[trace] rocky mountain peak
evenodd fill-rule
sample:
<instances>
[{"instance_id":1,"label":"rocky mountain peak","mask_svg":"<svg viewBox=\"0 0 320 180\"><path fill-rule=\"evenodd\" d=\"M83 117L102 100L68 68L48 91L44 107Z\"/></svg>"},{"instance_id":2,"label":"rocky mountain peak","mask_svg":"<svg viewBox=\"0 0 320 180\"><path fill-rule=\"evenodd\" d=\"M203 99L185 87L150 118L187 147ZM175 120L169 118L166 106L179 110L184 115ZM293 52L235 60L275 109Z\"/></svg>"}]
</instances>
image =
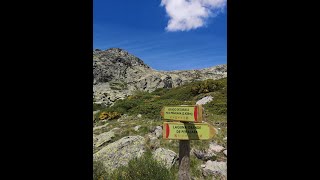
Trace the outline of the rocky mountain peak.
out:
<instances>
[{"instance_id":1,"label":"rocky mountain peak","mask_svg":"<svg viewBox=\"0 0 320 180\"><path fill-rule=\"evenodd\" d=\"M96 60L106 62L110 62L114 64L128 66L143 66L149 68L142 60L134 56L125 50L118 48L110 48L105 50L95 49L93 52L93 58L94 62Z\"/></svg>"},{"instance_id":2,"label":"rocky mountain peak","mask_svg":"<svg viewBox=\"0 0 320 180\"><path fill-rule=\"evenodd\" d=\"M151 68L147 65L139 58L120 48L111 48L105 50L95 49L93 52L93 84L94 82L93 93L94 99L98 102L108 105L112 105L116 100L125 98L126 96L131 94L137 90L149 91L150 92L158 88L173 88L184 84L193 81L209 79L219 79L227 76L227 65L220 65L203 69L197 70L162 71L158 71Z\"/></svg>"}]
</instances>

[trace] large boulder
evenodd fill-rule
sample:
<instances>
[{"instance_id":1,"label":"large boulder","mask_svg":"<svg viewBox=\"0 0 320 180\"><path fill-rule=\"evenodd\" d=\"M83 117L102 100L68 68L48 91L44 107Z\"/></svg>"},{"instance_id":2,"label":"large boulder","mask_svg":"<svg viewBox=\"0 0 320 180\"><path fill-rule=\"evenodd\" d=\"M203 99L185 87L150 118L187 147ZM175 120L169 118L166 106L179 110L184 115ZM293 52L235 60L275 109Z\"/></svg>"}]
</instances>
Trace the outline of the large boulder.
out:
<instances>
[{"instance_id":1,"label":"large boulder","mask_svg":"<svg viewBox=\"0 0 320 180\"><path fill-rule=\"evenodd\" d=\"M197 105L202 105L206 104L214 99L213 98L212 96L207 96L205 97L204 97L196 102Z\"/></svg>"},{"instance_id":2,"label":"large boulder","mask_svg":"<svg viewBox=\"0 0 320 180\"><path fill-rule=\"evenodd\" d=\"M227 175L227 163L225 162L220 162L214 161L208 160L210 161L207 161L205 165L200 167L203 167L203 174L204 176L213 175L217 175L224 176L226 179Z\"/></svg>"},{"instance_id":3,"label":"large boulder","mask_svg":"<svg viewBox=\"0 0 320 180\"><path fill-rule=\"evenodd\" d=\"M162 148L160 148L156 149L153 153L153 158L160 162L164 164L166 168L171 168L175 163L178 157L176 153L174 151Z\"/></svg>"},{"instance_id":4,"label":"large boulder","mask_svg":"<svg viewBox=\"0 0 320 180\"><path fill-rule=\"evenodd\" d=\"M144 144L145 140L143 137L139 136L127 136L115 142L111 143L104 147L93 155L93 160L97 161L101 161L104 165L107 171L111 171L117 168L122 165L127 165L128 163L131 159L141 157L141 155L145 152L145 148Z\"/></svg>"},{"instance_id":5,"label":"large boulder","mask_svg":"<svg viewBox=\"0 0 320 180\"><path fill-rule=\"evenodd\" d=\"M192 152L197 158L205 161L210 160L215 160L216 158L216 154L214 152L210 151L201 150L193 149Z\"/></svg>"},{"instance_id":6,"label":"large boulder","mask_svg":"<svg viewBox=\"0 0 320 180\"><path fill-rule=\"evenodd\" d=\"M226 150L225 149L224 147L219 145L214 142L212 142L209 144L209 148L206 150L204 150L192 149L191 152L192 153L199 159L206 161L209 160L216 160L217 156L216 153L220 153L222 150Z\"/></svg>"},{"instance_id":7,"label":"large boulder","mask_svg":"<svg viewBox=\"0 0 320 180\"><path fill-rule=\"evenodd\" d=\"M225 149L224 147L217 144L213 142L212 141L209 145L209 147L208 151L209 151L213 152L211 151L219 153L220 152Z\"/></svg>"}]
</instances>

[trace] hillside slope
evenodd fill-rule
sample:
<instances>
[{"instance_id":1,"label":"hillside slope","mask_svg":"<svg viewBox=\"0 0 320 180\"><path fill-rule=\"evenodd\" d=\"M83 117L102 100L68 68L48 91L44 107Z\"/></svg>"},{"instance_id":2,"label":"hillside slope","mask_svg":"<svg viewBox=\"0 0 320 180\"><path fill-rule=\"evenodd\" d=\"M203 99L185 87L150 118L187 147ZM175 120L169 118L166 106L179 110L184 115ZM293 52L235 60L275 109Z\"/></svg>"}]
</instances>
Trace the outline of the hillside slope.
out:
<instances>
[{"instance_id":1,"label":"hillside slope","mask_svg":"<svg viewBox=\"0 0 320 180\"><path fill-rule=\"evenodd\" d=\"M108 106L113 104L116 100L123 99L137 90L151 92L159 88L174 88L189 82L208 79L218 79L227 77L227 66L223 65L197 70L171 71L158 71L153 69L147 65L140 59L132 55L123 49L116 48L112 48L103 51L98 49L93 51L93 97L95 102L99 104L103 104Z\"/></svg>"},{"instance_id":2,"label":"hillside slope","mask_svg":"<svg viewBox=\"0 0 320 180\"><path fill-rule=\"evenodd\" d=\"M224 78L216 80L211 79L200 81L190 82L180 86L169 89L165 88L158 88L152 92L138 91L122 100L116 101L112 107L102 107L94 106L95 113L94 117L93 134L94 143L93 152L94 150L95 163L100 163L100 165L95 166L94 171L100 177L103 175L108 176L103 179L120 179L119 176L124 171L133 177L137 177L136 172L145 172L144 169L153 166L145 166L146 161L143 157L139 162L134 160L134 158L151 151L153 160L164 156L166 160L166 168L171 172L170 177L177 179L178 166L177 159L179 151L179 140L166 140L162 138L162 127L163 121L160 116L160 111L163 106L172 105L191 105L208 100L203 105L204 111L203 115L204 121L214 126L219 131L214 138L210 140L193 140L190 142L191 152L190 175L195 179L226 179L227 147L227 78ZM154 176L154 171L165 176L165 172L159 172L161 167L156 166L151 169L147 175ZM99 119L103 113L107 113L111 116L104 120ZM136 163L136 167L134 171L130 171L130 163ZM121 165L126 167L129 162L129 169L124 169ZM111 170L116 174L109 174Z\"/></svg>"}]
</instances>

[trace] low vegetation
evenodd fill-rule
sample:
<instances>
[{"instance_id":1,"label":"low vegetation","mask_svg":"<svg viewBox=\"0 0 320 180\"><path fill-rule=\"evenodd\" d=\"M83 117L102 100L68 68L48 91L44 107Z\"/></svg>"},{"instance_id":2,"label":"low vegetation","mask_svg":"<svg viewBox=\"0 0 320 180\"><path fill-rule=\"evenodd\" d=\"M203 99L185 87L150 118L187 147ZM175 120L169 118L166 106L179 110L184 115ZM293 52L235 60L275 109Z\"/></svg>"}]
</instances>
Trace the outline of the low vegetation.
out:
<instances>
[{"instance_id":1,"label":"low vegetation","mask_svg":"<svg viewBox=\"0 0 320 180\"><path fill-rule=\"evenodd\" d=\"M186 84L182 86L170 89L162 88L156 90L152 92L137 91L125 99L116 101L114 105L110 107L104 107L101 105L94 105L94 110L101 110L95 116L95 120L98 126L108 123L107 127L100 129L93 132L97 134L108 131L116 127L121 128L121 131L108 143L111 143L125 136L134 135L140 135L145 137L152 127L158 126L162 126L163 121L161 119L160 112L162 107L168 105L194 105L200 99L207 96L212 96L213 100L203 106L204 110L204 121L212 125L218 130L218 134L214 137L213 141L227 148L227 143L223 138L227 136L227 78L216 80L197 81ZM128 166L119 168L111 173L104 172L102 163L94 162L94 179L121 179L125 180L134 179L177 179L178 166L177 162L169 171L152 159L150 153L145 153L147 154L139 159L135 159L129 162ZM199 178L203 179L200 166L203 162L192 155L190 167L191 176L195 178ZM178 153L179 140L165 140L160 137L160 146ZM204 150L208 148L209 144L212 140L204 140L200 141L191 141L191 148L200 150ZM225 162L226 158L222 152L217 154L216 160ZM138 131L133 130L136 125L141 125ZM213 178L214 177L210 176L204 179ZM215 178L220 179L220 176Z\"/></svg>"},{"instance_id":2,"label":"low vegetation","mask_svg":"<svg viewBox=\"0 0 320 180\"><path fill-rule=\"evenodd\" d=\"M161 180L163 179L168 180L172 180L176 179L174 170L168 170L162 163L158 162L154 159L153 160L152 153L148 151L141 157L130 160L127 166L122 166L111 172L107 172L104 168L104 166L101 162L97 161L94 161L93 172L93 180L138 180L136 179L143 180Z\"/></svg>"},{"instance_id":3,"label":"low vegetation","mask_svg":"<svg viewBox=\"0 0 320 180\"><path fill-rule=\"evenodd\" d=\"M101 112L99 116L99 120L104 120L108 119L106 120L118 119L121 115L120 113L116 112L108 112L102 111L104 112Z\"/></svg>"},{"instance_id":4,"label":"low vegetation","mask_svg":"<svg viewBox=\"0 0 320 180\"><path fill-rule=\"evenodd\" d=\"M226 78L218 80L210 80L192 82L176 88L168 89L162 88L158 89L151 93L142 91L136 91L133 95L129 96L125 99L117 101L113 106L105 108L103 107L100 108L101 112L97 114L98 118L102 112L116 112L120 114L136 115L141 114L147 118L160 119L160 111L163 106L168 105L194 105L196 101L205 96L209 96L210 95L214 97L213 101L205 105L204 107L209 113L219 115L226 115L227 111L226 96L227 98ZM98 106L96 105L95 109L97 110Z\"/></svg>"}]
</instances>

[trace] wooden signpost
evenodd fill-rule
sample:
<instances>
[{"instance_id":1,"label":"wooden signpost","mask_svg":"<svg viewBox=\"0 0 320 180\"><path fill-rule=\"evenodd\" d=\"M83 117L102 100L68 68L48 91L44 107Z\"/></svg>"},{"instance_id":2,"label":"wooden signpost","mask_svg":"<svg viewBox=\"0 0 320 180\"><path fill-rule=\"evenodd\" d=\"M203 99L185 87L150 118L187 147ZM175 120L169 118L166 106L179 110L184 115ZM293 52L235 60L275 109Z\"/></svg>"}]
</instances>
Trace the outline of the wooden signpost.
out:
<instances>
[{"instance_id":1,"label":"wooden signpost","mask_svg":"<svg viewBox=\"0 0 320 180\"><path fill-rule=\"evenodd\" d=\"M216 129L207 123L202 123L203 118L202 117L202 112L203 110L201 105L194 106L167 106L163 107L160 113L164 120L171 120L177 122L163 122L163 139L169 140L167 139L179 140L179 170L178 174L179 176L179 180L190 180L190 175L189 171L190 167L190 140L208 140L213 138L216 133Z\"/></svg>"}]
</instances>

